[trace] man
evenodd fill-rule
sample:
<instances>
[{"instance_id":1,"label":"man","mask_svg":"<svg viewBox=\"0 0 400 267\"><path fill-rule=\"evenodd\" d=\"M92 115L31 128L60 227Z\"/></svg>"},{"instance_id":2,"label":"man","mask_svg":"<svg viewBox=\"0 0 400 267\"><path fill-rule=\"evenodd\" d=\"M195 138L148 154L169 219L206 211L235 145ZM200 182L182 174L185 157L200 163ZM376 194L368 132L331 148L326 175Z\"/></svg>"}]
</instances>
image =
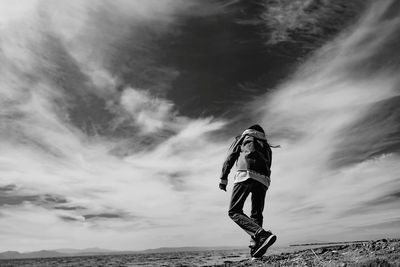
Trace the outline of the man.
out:
<instances>
[{"instance_id":1,"label":"man","mask_svg":"<svg viewBox=\"0 0 400 267\"><path fill-rule=\"evenodd\" d=\"M226 159L223 166L219 188L225 192L230 170L235 162L237 167L229 210L229 217L251 236L250 246L251 250L251 255L253 259L262 257L270 246L276 241L276 236L269 231L265 231L262 227L263 221L263 213L266 192L270 184L270 180L272 156L271 148L267 141L263 128L259 125L253 125L244 131L242 135L238 136L230 148ZM250 219L243 211L243 207L246 199L251 192L251 214Z\"/></svg>"}]
</instances>

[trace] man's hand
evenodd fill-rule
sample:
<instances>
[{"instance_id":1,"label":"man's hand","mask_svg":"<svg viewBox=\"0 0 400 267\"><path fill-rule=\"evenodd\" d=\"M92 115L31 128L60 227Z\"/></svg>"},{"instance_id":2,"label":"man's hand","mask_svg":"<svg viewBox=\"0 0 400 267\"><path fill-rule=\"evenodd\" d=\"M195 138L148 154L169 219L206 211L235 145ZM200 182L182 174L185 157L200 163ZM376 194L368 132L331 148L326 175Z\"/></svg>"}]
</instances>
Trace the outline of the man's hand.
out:
<instances>
[{"instance_id":1,"label":"man's hand","mask_svg":"<svg viewBox=\"0 0 400 267\"><path fill-rule=\"evenodd\" d=\"M227 180L222 180L221 178L221 181L219 185L219 188L224 191L226 192Z\"/></svg>"},{"instance_id":2,"label":"man's hand","mask_svg":"<svg viewBox=\"0 0 400 267\"><path fill-rule=\"evenodd\" d=\"M226 192L226 184L224 184L220 183L219 186L220 189Z\"/></svg>"}]
</instances>

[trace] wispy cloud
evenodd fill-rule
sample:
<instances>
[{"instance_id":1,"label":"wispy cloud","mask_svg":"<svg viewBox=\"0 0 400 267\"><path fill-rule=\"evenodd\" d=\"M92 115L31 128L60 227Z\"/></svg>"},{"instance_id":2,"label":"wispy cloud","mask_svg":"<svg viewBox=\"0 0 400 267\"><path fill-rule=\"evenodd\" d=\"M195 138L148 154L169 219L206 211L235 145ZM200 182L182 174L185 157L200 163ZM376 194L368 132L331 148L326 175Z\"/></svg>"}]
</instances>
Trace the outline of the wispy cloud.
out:
<instances>
[{"instance_id":1,"label":"wispy cloud","mask_svg":"<svg viewBox=\"0 0 400 267\"><path fill-rule=\"evenodd\" d=\"M153 98L149 92L136 90L130 88L124 90L121 96L120 101L122 108L128 113L144 132L152 132L161 128L166 124L171 124L172 120L177 116L173 114L173 104L167 100L159 99L153 96Z\"/></svg>"},{"instance_id":2,"label":"wispy cloud","mask_svg":"<svg viewBox=\"0 0 400 267\"><path fill-rule=\"evenodd\" d=\"M306 41L311 45L315 45L315 43L323 42L331 33L338 29L345 23L348 18L354 18L357 14L358 9L368 4L368 1L331 1L307 0L308 1L299 0L289 1L285 0L281 1L267 0L262 3L266 10L260 16L261 21L269 29L266 32L268 44L275 44L281 42L289 42L294 41L293 36L301 36L302 41Z\"/></svg>"}]
</instances>

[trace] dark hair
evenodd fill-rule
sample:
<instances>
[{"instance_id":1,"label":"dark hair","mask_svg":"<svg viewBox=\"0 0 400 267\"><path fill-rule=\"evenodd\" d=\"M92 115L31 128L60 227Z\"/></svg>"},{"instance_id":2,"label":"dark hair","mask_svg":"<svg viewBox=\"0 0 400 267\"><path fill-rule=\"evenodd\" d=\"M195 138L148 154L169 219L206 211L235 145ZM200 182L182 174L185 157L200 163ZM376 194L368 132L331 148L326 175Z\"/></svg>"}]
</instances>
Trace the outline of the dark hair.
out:
<instances>
[{"instance_id":1,"label":"dark hair","mask_svg":"<svg viewBox=\"0 0 400 267\"><path fill-rule=\"evenodd\" d=\"M251 126L247 129L251 129L261 132L265 134L264 130L263 129L260 125L256 124Z\"/></svg>"}]
</instances>

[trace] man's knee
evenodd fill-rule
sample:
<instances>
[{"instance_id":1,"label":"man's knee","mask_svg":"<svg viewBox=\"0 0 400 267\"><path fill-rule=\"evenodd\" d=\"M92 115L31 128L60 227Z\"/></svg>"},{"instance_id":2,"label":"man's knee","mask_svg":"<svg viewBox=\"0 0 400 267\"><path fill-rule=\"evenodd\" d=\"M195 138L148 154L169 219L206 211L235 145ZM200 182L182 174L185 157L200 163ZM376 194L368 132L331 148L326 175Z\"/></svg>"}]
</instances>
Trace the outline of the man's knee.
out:
<instances>
[{"instance_id":1,"label":"man's knee","mask_svg":"<svg viewBox=\"0 0 400 267\"><path fill-rule=\"evenodd\" d=\"M253 219L257 220L261 220L262 222L263 218L263 215L258 213L254 214L251 214L250 218L251 217Z\"/></svg>"},{"instance_id":2,"label":"man's knee","mask_svg":"<svg viewBox=\"0 0 400 267\"><path fill-rule=\"evenodd\" d=\"M230 218L234 218L233 217L235 213L235 212L231 210L228 211L228 215Z\"/></svg>"},{"instance_id":3,"label":"man's knee","mask_svg":"<svg viewBox=\"0 0 400 267\"><path fill-rule=\"evenodd\" d=\"M233 219L239 214L244 213L241 211L233 210L229 210L228 212L228 216L232 219Z\"/></svg>"},{"instance_id":4,"label":"man's knee","mask_svg":"<svg viewBox=\"0 0 400 267\"><path fill-rule=\"evenodd\" d=\"M251 217L253 220L254 221L261 226L263 222L263 215L261 214L252 214Z\"/></svg>"}]
</instances>

